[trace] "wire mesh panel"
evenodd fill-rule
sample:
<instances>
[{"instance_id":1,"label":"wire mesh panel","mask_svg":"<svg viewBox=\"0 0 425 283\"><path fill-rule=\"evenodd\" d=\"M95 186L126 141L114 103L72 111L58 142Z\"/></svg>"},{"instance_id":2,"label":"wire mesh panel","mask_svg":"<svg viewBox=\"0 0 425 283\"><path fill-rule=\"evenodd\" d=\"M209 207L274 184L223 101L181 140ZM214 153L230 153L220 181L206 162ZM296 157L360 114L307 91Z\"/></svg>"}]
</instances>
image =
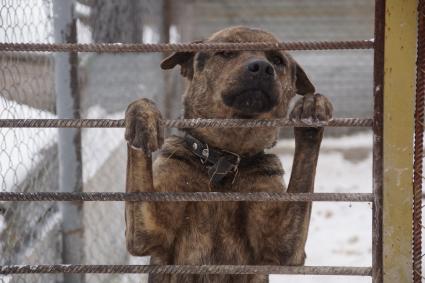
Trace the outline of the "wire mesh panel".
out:
<instances>
[{"instance_id":1,"label":"wire mesh panel","mask_svg":"<svg viewBox=\"0 0 425 283\"><path fill-rule=\"evenodd\" d=\"M162 54L102 54L80 54L81 61L80 68L81 114L83 118L104 118L119 119L123 118L126 107L131 102L142 97L147 97L155 100L162 110L164 89L163 78L159 65L162 58ZM78 40L83 43L121 42L126 43L159 42L159 37L153 38L154 34L158 35L160 27L161 1L92 1L88 4L81 0L76 7L79 17ZM82 151L84 191L91 192L110 192L123 191L125 187L126 149L123 129L84 129L82 133ZM110 202L106 203L84 203L85 264L121 264L130 263L149 264L148 258L136 258L129 255L126 249L125 238L124 204L120 202ZM142 275L90 275L86 277L87 282L140 282ZM143 26L151 26L151 36L143 32Z\"/></svg>"},{"instance_id":2,"label":"wire mesh panel","mask_svg":"<svg viewBox=\"0 0 425 283\"><path fill-rule=\"evenodd\" d=\"M0 265L22 262L54 262L61 261L61 235L60 230L61 216L55 203L36 203L26 204L10 202L1 202L0 207ZM30 192L56 190L58 185L57 154L56 143L57 129L23 129L1 128L0 133L0 192ZM19 118L55 118L55 103L53 83L53 62L51 54L42 54L35 52L0 52L0 119ZM0 42L52 42L52 5L50 1L36 0L9 1L4 0L0 2ZM16 275L4 277L0 277L0 282L52 282L61 280L62 275Z\"/></svg>"}]
</instances>

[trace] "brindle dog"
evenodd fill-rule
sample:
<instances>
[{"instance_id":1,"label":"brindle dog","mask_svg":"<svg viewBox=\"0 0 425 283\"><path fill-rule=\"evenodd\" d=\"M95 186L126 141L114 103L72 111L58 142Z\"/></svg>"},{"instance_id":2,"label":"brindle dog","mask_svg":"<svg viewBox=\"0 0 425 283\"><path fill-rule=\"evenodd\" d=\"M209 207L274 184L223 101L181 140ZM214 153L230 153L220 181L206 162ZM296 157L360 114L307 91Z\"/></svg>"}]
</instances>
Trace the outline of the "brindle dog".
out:
<instances>
[{"instance_id":1,"label":"brindle dog","mask_svg":"<svg viewBox=\"0 0 425 283\"><path fill-rule=\"evenodd\" d=\"M283 181L283 169L277 156L263 152L275 144L278 136L278 128L200 128L183 130L191 138L174 136L164 141L160 113L152 101L141 99L129 105L126 114L126 138L128 145L127 192L283 192L296 193L313 192L316 167L324 128L295 128L295 153L290 181L287 190ZM185 265L303 265L305 260L305 248L311 211L311 202L126 202L126 231L127 247L130 253L137 256L151 255L151 264ZM315 93L315 89L303 70L287 53L279 51L222 51L218 52L176 52L162 62L161 67L168 70L180 64L182 75L189 81L184 97L184 118L238 118L267 119L284 118L287 114L289 101L297 94L304 95L295 105L290 117L296 119L330 120L333 107L326 97ZM150 275L150 282L267 282L267 275ZM279 42L272 34L260 30L243 27L230 27L213 34L206 42ZM207 171L213 166L198 156L190 145L194 140L226 157L240 155L240 162L229 161L234 167L224 172L225 177L216 179L214 173ZM151 153L161 148L160 154L152 166Z\"/></svg>"}]
</instances>

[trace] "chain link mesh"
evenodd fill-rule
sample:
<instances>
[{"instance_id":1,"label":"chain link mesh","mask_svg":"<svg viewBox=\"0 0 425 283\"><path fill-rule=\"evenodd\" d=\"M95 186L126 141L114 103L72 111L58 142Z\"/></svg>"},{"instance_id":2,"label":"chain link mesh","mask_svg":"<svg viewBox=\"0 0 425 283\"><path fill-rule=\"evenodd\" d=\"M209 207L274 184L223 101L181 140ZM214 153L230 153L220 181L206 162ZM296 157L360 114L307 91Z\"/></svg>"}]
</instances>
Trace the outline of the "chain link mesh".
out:
<instances>
[{"instance_id":1,"label":"chain link mesh","mask_svg":"<svg viewBox=\"0 0 425 283\"><path fill-rule=\"evenodd\" d=\"M35 264L44 261L48 262L60 260L61 243L60 222L60 215L57 204L28 203L23 205L15 202L0 202L0 265L24 262ZM25 192L47 191L57 187L58 172L57 168L56 129L22 129L10 128L0 130L0 191ZM34 52L0 52L0 119L17 118L54 118L55 104L53 80L53 59L51 54L42 54ZM0 42L44 42L51 43L53 30L52 21L52 2L42 0L18 0L14 1L0 0ZM54 275L17 275L0 277L0 282L52 282L61 280L62 274Z\"/></svg>"}]
</instances>

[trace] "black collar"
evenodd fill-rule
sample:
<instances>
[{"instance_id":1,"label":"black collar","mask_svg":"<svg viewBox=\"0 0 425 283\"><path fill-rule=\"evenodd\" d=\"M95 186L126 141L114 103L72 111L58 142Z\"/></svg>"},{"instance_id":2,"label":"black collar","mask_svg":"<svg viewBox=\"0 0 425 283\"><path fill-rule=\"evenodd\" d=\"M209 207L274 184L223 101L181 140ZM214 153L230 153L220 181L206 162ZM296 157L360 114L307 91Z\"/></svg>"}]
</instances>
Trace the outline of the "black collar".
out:
<instances>
[{"instance_id":1,"label":"black collar","mask_svg":"<svg viewBox=\"0 0 425 283\"><path fill-rule=\"evenodd\" d=\"M229 174L233 174L233 183L236 177L241 158L238 154L224 150L217 149L209 146L205 143L186 133L184 139L186 146L195 156L199 157L201 163L207 168L210 181L214 186L219 185L222 180Z\"/></svg>"}]
</instances>

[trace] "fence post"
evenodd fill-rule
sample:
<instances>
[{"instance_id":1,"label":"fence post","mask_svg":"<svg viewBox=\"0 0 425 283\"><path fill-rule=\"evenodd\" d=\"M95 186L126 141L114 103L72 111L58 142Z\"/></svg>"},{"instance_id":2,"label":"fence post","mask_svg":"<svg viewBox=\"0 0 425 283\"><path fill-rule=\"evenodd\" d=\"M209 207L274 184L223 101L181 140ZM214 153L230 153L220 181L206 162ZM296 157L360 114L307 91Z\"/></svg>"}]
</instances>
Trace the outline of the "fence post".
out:
<instances>
[{"instance_id":1,"label":"fence post","mask_svg":"<svg viewBox=\"0 0 425 283\"><path fill-rule=\"evenodd\" d=\"M412 226L413 194L412 190L414 113L416 44L417 32L417 0L407 0L403 1L395 0L386 0L385 19L384 89L384 108L383 115L384 119L383 170L383 283L412 283Z\"/></svg>"},{"instance_id":2,"label":"fence post","mask_svg":"<svg viewBox=\"0 0 425 283\"><path fill-rule=\"evenodd\" d=\"M80 119L80 101L78 85L78 53L55 53L55 79L56 107L58 118L67 118ZM58 145L59 151L59 190L62 192L82 192L82 169L81 146L81 129L59 129ZM66 264L84 264L84 248L83 207L82 203L74 202L62 202L61 206L63 217L63 262ZM77 36L75 10L75 0L68 0L66 1L53 1L54 23L54 38L56 43L77 43ZM65 274L64 279L65 283L83 283L85 278L84 274Z\"/></svg>"},{"instance_id":3,"label":"fence post","mask_svg":"<svg viewBox=\"0 0 425 283\"><path fill-rule=\"evenodd\" d=\"M385 8L386 0L375 0L375 27L374 66L374 96L373 143L373 189L374 199L372 213L372 283L382 283L383 277L383 247L382 232L383 211L382 207L383 203L383 106L383 91L384 69L384 54L385 32Z\"/></svg>"},{"instance_id":4,"label":"fence post","mask_svg":"<svg viewBox=\"0 0 425 283\"><path fill-rule=\"evenodd\" d=\"M176 97L176 91L173 87L173 75L176 73L168 72L163 72L164 91L163 106L163 116L167 119L171 119L173 116L173 101ZM161 15L162 20L160 24L160 43L170 43L170 29L172 21L172 4L171 0L162 0ZM169 135L173 133L173 129L165 129L165 134ZM168 52L164 52L163 55L164 59L170 53Z\"/></svg>"}]
</instances>

